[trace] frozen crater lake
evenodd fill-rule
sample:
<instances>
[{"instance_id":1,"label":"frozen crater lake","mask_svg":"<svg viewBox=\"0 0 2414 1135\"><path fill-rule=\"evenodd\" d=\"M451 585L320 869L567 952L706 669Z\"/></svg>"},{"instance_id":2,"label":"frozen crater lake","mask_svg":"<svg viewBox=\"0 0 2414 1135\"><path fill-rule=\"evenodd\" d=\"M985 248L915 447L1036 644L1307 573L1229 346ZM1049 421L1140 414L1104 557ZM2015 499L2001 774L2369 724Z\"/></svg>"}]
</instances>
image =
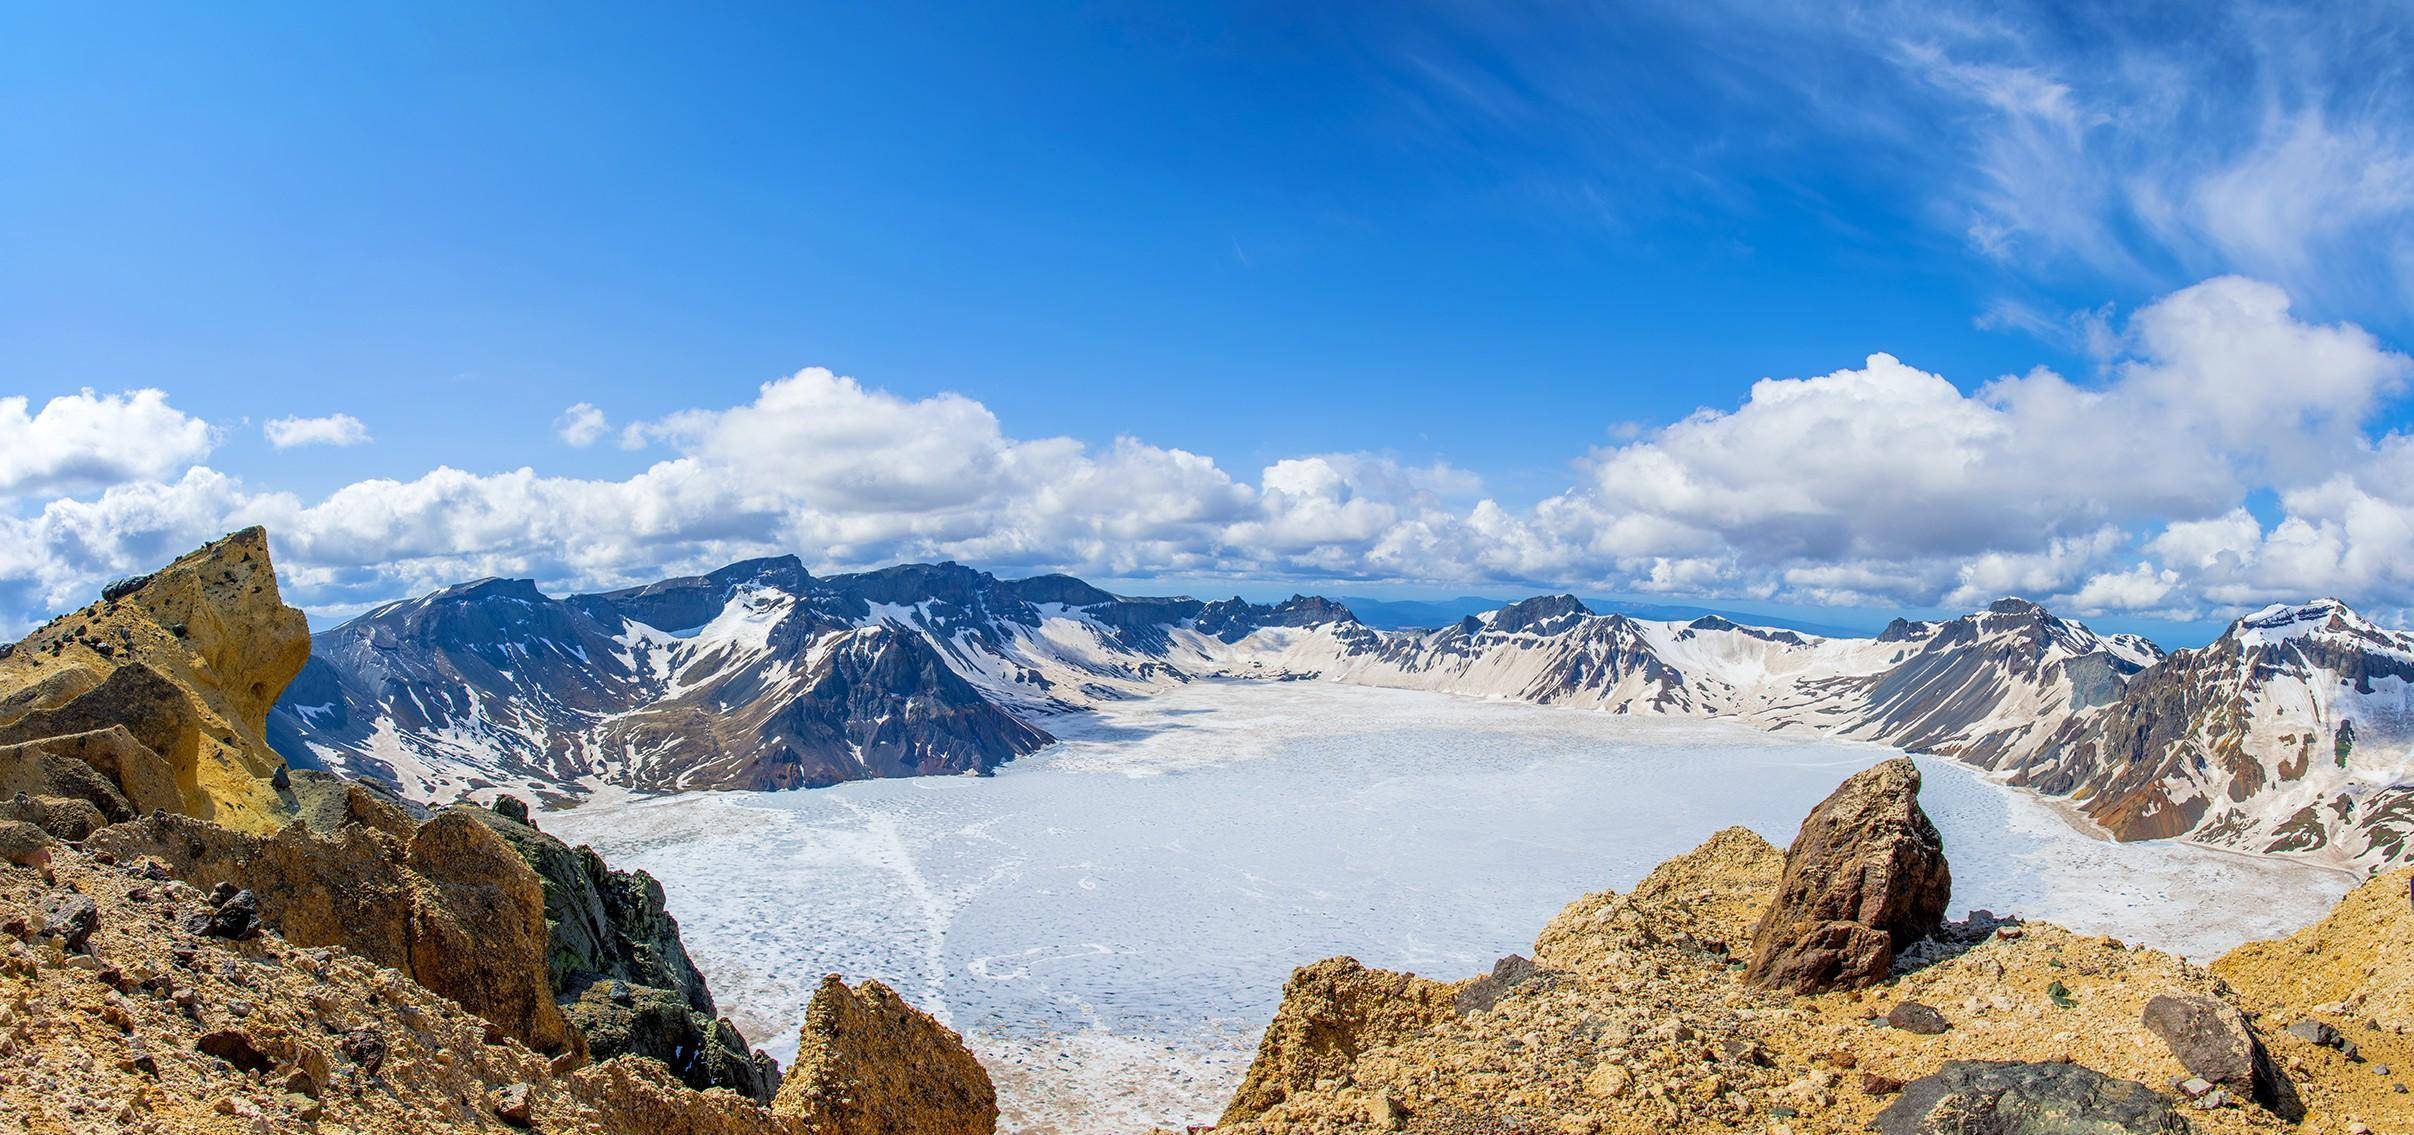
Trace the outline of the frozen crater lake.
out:
<instances>
[{"instance_id":1,"label":"frozen crater lake","mask_svg":"<svg viewBox=\"0 0 2414 1135\"><path fill-rule=\"evenodd\" d=\"M1065 741L992 777L875 781L809 791L605 800L539 818L546 830L657 876L721 1005L755 1042L786 1062L806 1003L823 973L879 978L964 1033L998 1080L1005 1131L1103 1133L1211 1122L1244 1070L1292 968L1336 953L1448 980L1474 975L1504 953L1526 952L1545 920L1586 892L1629 886L1722 826L1746 824L1783 846L1808 810L1848 774L1893 753L1882 746L1775 736L1735 724L1631 717L1322 682L1205 682L1048 726ZM1944 760L1923 758L1925 806L1945 834L1958 912L1976 907L2054 921L2199 958L2318 919L2350 884L2341 874L2172 843L2113 845L2076 830L2049 806Z\"/></svg>"}]
</instances>

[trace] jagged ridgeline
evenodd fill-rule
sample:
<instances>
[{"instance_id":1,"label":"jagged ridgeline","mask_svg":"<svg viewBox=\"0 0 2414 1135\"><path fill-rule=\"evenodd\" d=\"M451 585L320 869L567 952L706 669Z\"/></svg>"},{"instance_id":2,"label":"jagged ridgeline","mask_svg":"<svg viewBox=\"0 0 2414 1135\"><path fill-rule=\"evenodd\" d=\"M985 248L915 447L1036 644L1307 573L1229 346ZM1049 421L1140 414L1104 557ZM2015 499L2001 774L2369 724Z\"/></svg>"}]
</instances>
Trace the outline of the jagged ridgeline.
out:
<instances>
[{"instance_id":1,"label":"jagged ridgeline","mask_svg":"<svg viewBox=\"0 0 2414 1135\"><path fill-rule=\"evenodd\" d=\"M437 803L509 792L538 799L577 798L601 782L648 791L803 788L872 777L985 773L1049 744L1053 719L1200 677L1318 678L1632 712L1735 719L1774 729L1803 729L1955 757L2075 804L2122 840L2183 836L2226 847L2368 865L2405 859L2414 822L2414 636L2379 629L2333 600L2257 612L2205 648L2168 654L2136 635L2101 635L2019 598L1949 621L1897 620L1873 638L1828 637L1710 617L1672 623L1595 612L1572 595L1537 597L1431 630L1377 631L1331 600L1299 595L1279 604L1118 596L1064 575L1008 580L953 563L814 577L790 556L619 591L552 598L527 581L485 580L380 607L317 636L310 661L271 715L267 737L291 763L379 779L414 801Z\"/></svg>"},{"instance_id":2,"label":"jagged ridgeline","mask_svg":"<svg viewBox=\"0 0 2414 1135\"><path fill-rule=\"evenodd\" d=\"M284 765L266 741L267 712L311 649L302 614L281 602L263 532L251 528L128 581L0 653L0 986L0 1114L34 1131L536 1130L573 1132L988 1133L997 1116L990 1081L956 1035L877 984L824 983L806 1014L796 1068L787 1078L719 1013L655 881L543 834L517 798L429 810L376 784Z\"/></svg>"}]
</instances>

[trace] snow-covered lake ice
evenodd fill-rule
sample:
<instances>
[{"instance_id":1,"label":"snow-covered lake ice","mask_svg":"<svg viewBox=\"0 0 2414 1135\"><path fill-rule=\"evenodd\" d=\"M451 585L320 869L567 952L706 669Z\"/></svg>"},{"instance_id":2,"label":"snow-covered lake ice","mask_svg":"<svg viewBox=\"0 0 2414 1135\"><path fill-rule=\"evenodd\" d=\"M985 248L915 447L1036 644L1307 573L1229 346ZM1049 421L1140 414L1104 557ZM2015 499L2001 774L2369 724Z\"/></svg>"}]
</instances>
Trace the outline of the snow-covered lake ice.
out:
<instances>
[{"instance_id":1,"label":"snow-covered lake ice","mask_svg":"<svg viewBox=\"0 0 2414 1135\"><path fill-rule=\"evenodd\" d=\"M1589 891L1626 887L1724 825L1746 824L1783 846L1807 811L1848 774L1892 753L1878 746L1771 735L1736 724L1634 717L1320 682L1207 682L1049 725L1065 741L992 777L876 781L810 791L605 800L539 818L548 831L657 876L720 1003L752 1040L786 1062L806 1003L823 973L879 978L964 1033L999 1082L1004 1131L1091 1133L1210 1122L1241 1075L1291 968L1338 953L1451 981L1530 943L1558 909ZM1954 870L1956 912L1984 906L2207 959L2245 939L2283 934L2324 914L2350 883L2336 873L2173 843L2112 845L2074 829L2042 801L1992 784L1952 762L1925 758L1924 805L1943 831Z\"/></svg>"}]
</instances>

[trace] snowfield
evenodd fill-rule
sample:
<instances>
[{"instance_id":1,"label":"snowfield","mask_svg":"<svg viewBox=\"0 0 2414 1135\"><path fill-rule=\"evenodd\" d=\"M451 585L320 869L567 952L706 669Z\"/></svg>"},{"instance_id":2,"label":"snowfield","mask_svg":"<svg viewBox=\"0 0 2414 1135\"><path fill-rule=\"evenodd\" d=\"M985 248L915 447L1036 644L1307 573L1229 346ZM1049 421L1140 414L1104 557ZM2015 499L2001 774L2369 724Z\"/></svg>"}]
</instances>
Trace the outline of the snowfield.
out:
<instances>
[{"instance_id":1,"label":"snowfield","mask_svg":"<svg viewBox=\"0 0 2414 1135\"><path fill-rule=\"evenodd\" d=\"M540 816L544 828L658 877L720 1004L758 1044L787 1061L806 1001L823 973L880 978L966 1034L998 1080L1006 1131L1093 1133L1210 1122L1241 1075L1291 968L1333 954L1452 980L1529 946L1546 919L1586 892L1631 886L1653 866L1728 824L1745 824L1784 845L1805 812L1846 776L1894 751L1865 743L1771 735L1738 723L1598 713L1335 682L1204 681L1048 724L1064 741L994 776L866 781L791 793L704 793L652 799L602 793L579 809ZM1956 906L2043 918L2204 959L2246 939L2278 935L2317 918L2351 885L2349 876L2275 858L2249 858L2181 842L2115 845L2079 831L2043 800L1999 787L1949 760L1923 758L1925 805L1946 835Z\"/></svg>"}]
</instances>

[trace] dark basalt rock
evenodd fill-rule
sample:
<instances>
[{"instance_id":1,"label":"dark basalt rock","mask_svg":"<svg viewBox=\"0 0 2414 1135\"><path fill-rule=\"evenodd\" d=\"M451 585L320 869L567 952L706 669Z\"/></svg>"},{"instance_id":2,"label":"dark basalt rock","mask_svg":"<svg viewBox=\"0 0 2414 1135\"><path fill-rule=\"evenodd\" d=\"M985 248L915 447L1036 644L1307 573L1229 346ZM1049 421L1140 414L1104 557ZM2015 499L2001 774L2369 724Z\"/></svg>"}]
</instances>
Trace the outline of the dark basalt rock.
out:
<instances>
[{"instance_id":1,"label":"dark basalt rock","mask_svg":"<svg viewBox=\"0 0 2414 1135\"><path fill-rule=\"evenodd\" d=\"M1294 594L1290 599L1270 606L1250 603L1238 597L1205 604L1198 613L1194 625L1197 630L1227 642L1237 642L1255 630L1272 627L1306 628L1333 623L1355 624L1357 619L1345 606L1326 598Z\"/></svg>"},{"instance_id":2,"label":"dark basalt rock","mask_svg":"<svg viewBox=\"0 0 2414 1135\"><path fill-rule=\"evenodd\" d=\"M1541 979L1545 980L1544 988L1548 987L1549 971L1542 970L1526 957L1512 954L1499 959L1489 974L1479 978L1457 993L1454 1000L1456 1009L1462 1016L1490 1009L1517 987Z\"/></svg>"},{"instance_id":3,"label":"dark basalt rock","mask_svg":"<svg viewBox=\"0 0 2414 1135\"><path fill-rule=\"evenodd\" d=\"M1946 1063L1937 1073L1905 1084L1898 1099L1870 1123L1881 1135L2179 1135L2189 1128L2170 1100L2137 1082L2117 1080L2078 1064L1957 1061Z\"/></svg>"},{"instance_id":4,"label":"dark basalt rock","mask_svg":"<svg viewBox=\"0 0 2414 1135\"><path fill-rule=\"evenodd\" d=\"M219 901L217 907L204 921L199 931L202 936L234 940L245 940L258 935L261 921L256 898L250 890L238 890Z\"/></svg>"},{"instance_id":5,"label":"dark basalt rock","mask_svg":"<svg viewBox=\"0 0 2414 1135\"><path fill-rule=\"evenodd\" d=\"M152 577L148 574L142 574L121 579L105 584L101 591L101 597L106 602L113 602L140 591L150 583Z\"/></svg>"},{"instance_id":6,"label":"dark basalt rock","mask_svg":"<svg viewBox=\"0 0 2414 1135\"><path fill-rule=\"evenodd\" d=\"M2174 1056L2192 1075L2252 1100L2289 1122L2299 1122L2305 1111L2291 1084L2270 1057L2242 1012L2215 997L2187 994L2163 994L2148 1000L2141 1018L2146 1027L2167 1042Z\"/></svg>"},{"instance_id":7,"label":"dark basalt rock","mask_svg":"<svg viewBox=\"0 0 2414 1135\"><path fill-rule=\"evenodd\" d=\"M237 1029L223 1029L203 1034L196 1042L196 1049L225 1061L241 1071L251 1073L264 1073L275 1067L275 1062L264 1053L249 1034Z\"/></svg>"},{"instance_id":8,"label":"dark basalt rock","mask_svg":"<svg viewBox=\"0 0 2414 1135\"><path fill-rule=\"evenodd\" d=\"M707 984L686 953L675 920L666 912L664 890L648 873L611 870L591 848L570 846L530 825L525 805L507 796L491 809L460 807L498 835L536 872L542 882L549 941L548 976L558 1004L584 1036L591 1059L601 1061L626 1054L657 1058L691 1088L727 1088L761 1102L772 1100L781 1078L777 1064L758 1051L718 1011Z\"/></svg>"},{"instance_id":9,"label":"dark basalt rock","mask_svg":"<svg viewBox=\"0 0 2414 1135\"><path fill-rule=\"evenodd\" d=\"M60 899L46 911L42 933L59 937L64 948L70 952L81 952L99 925L99 910L94 900L84 895L69 895Z\"/></svg>"},{"instance_id":10,"label":"dark basalt rock","mask_svg":"<svg viewBox=\"0 0 2414 1135\"><path fill-rule=\"evenodd\" d=\"M374 1075L381 1069L389 1048L382 1035L374 1029L364 1027L347 1031L338 1042L339 1049L344 1056L355 1063L367 1074Z\"/></svg>"},{"instance_id":11,"label":"dark basalt rock","mask_svg":"<svg viewBox=\"0 0 2414 1135\"><path fill-rule=\"evenodd\" d=\"M1904 1002L1895 1006L1886 1016L1886 1022L1891 1028L1922 1035L1939 1035L1949 1030L1951 1026L1941 1012L1930 1006L1913 1002Z\"/></svg>"},{"instance_id":12,"label":"dark basalt rock","mask_svg":"<svg viewBox=\"0 0 2414 1135\"><path fill-rule=\"evenodd\" d=\"M1917 802L1921 774L1909 757L1899 757L1856 774L1811 812L1789 850L1777 897L1757 929L1748 979L1760 985L1804 994L1867 987L1887 978L1894 953L1939 930L1950 896L1950 876L1939 833Z\"/></svg>"}]
</instances>

